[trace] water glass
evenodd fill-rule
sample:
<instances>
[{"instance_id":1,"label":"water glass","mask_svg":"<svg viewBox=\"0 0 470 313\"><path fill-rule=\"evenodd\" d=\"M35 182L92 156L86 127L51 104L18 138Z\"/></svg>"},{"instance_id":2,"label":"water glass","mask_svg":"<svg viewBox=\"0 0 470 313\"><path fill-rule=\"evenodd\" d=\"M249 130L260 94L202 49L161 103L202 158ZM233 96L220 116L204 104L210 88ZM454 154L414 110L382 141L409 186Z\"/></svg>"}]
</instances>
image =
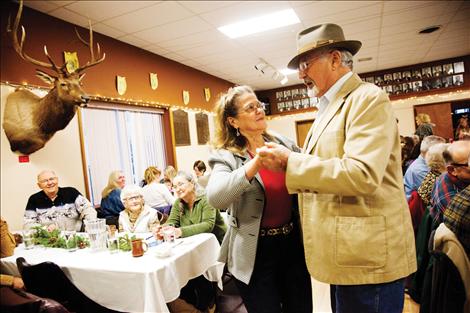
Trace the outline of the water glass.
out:
<instances>
[{"instance_id":1,"label":"water glass","mask_svg":"<svg viewBox=\"0 0 470 313\"><path fill-rule=\"evenodd\" d=\"M32 249L34 246L34 231L32 230L27 230L23 231L23 241L25 249Z\"/></svg>"},{"instance_id":2,"label":"water glass","mask_svg":"<svg viewBox=\"0 0 470 313\"><path fill-rule=\"evenodd\" d=\"M162 231L163 233L164 241L170 243L174 243L175 241L175 228L172 226L166 226L168 227L164 227Z\"/></svg>"},{"instance_id":3,"label":"water glass","mask_svg":"<svg viewBox=\"0 0 470 313\"><path fill-rule=\"evenodd\" d=\"M110 253L115 253L119 252L119 241L118 236L112 236L107 239L107 246Z\"/></svg>"}]
</instances>

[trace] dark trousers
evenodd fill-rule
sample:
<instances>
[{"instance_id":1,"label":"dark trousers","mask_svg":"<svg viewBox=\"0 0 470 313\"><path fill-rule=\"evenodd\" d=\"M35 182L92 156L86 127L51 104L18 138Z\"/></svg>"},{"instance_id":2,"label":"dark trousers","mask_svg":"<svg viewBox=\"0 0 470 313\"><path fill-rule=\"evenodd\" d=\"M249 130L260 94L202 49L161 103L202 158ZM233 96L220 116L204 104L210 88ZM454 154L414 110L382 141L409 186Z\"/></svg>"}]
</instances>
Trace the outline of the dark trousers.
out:
<instances>
[{"instance_id":1,"label":"dark trousers","mask_svg":"<svg viewBox=\"0 0 470 313\"><path fill-rule=\"evenodd\" d=\"M404 304L404 279L400 279L392 282L379 284L357 285L332 285L332 290L334 290L331 295L335 297L335 313L354 313L358 312L365 313L402 313Z\"/></svg>"},{"instance_id":2,"label":"dark trousers","mask_svg":"<svg viewBox=\"0 0 470 313\"><path fill-rule=\"evenodd\" d=\"M294 229L289 235L268 236L259 238L255 264L252 276L248 285L237 280L236 281L240 294L249 313L311 313L313 309L312 300L312 293L310 276L306 266L303 247L300 238L299 232Z\"/></svg>"}]
</instances>

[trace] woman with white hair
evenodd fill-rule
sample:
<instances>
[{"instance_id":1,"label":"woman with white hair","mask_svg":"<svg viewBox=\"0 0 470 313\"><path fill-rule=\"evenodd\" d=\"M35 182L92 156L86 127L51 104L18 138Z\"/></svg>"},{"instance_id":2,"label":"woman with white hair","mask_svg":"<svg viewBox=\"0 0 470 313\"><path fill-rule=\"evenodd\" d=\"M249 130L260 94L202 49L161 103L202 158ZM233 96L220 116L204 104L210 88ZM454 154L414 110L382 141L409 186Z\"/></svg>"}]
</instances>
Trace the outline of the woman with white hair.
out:
<instances>
[{"instance_id":1,"label":"woman with white hair","mask_svg":"<svg viewBox=\"0 0 470 313\"><path fill-rule=\"evenodd\" d=\"M119 231L132 232L132 233L151 232L160 224L157 211L151 208L147 205L145 205L143 195L142 188L135 185L127 185L121 192L121 200L125 208L119 215Z\"/></svg>"}]
</instances>

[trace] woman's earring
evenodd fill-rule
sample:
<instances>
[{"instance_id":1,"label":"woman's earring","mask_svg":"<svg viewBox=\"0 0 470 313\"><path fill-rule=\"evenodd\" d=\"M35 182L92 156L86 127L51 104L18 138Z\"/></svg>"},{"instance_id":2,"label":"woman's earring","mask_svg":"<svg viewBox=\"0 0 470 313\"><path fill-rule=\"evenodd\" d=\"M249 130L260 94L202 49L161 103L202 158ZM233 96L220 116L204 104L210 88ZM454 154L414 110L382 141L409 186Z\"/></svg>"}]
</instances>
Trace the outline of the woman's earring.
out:
<instances>
[{"instance_id":1,"label":"woman's earring","mask_svg":"<svg viewBox=\"0 0 470 313\"><path fill-rule=\"evenodd\" d=\"M236 136L239 137L240 135L239 129L237 127L236 129Z\"/></svg>"}]
</instances>

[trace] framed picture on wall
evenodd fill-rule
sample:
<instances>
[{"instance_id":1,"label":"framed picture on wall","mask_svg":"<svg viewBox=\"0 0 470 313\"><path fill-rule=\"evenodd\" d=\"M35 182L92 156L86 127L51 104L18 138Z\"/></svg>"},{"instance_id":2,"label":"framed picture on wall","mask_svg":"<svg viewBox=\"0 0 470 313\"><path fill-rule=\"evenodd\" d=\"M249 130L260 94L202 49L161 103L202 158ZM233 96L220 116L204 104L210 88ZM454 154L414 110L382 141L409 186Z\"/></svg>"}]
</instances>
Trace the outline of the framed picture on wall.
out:
<instances>
[{"instance_id":1,"label":"framed picture on wall","mask_svg":"<svg viewBox=\"0 0 470 313\"><path fill-rule=\"evenodd\" d=\"M448 64L444 64L443 67L443 71L445 75L452 75L454 73L453 68L453 67L452 63Z\"/></svg>"},{"instance_id":2,"label":"framed picture on wall","mask_svg":"<svg viewBox=\"0 0 470 313\"><path fill-rule=\"evenodd\" d=\"M292 98L295 98L299 96L299 90L297 89L293 89L292 88L291 93Z\"/></svg>"},{"instance_id":3,"label":"framed picture on wall","mask_svg":"<svg viewBox=\"0 0 470 313\"><path fill-rule=\"evenodd\" d=\"M419 69L414 69L412 72L412 78L415 79L421 79L422 75L421 74L421 70Z\"/></svg>"},{"instance_id":4,"label":"framed picture on wall","mask_svg":"<svg viewBox=\"0 0 470 313\"><path fill-rule=\"evenodd\" d=\"M461 62L457 62L453 63L454 67L454 73L463 73L464 71L464 63L463 61Z\"/></svg>"},{"instance_id":5,"label":"framed picture on wall","mask_svg":"<svg viewBox=\"0 0 470 313\"><path fill-rule=\"evenodd\" d=\"M375 76L375 84L379 86L383 85L383 83L384 81L382 76Z\"/></svg>"},{"instance_id":6,"label":"framed picture on wall","mask_svg":"<svg viewBox=\"0 0 470 313\"><path fill-rule=\"evenodd\" d=\"M387 85L387 83L391 83L393 80L392 74L385 74L384 77L384 81Z\"/></svg>"},{"instance_id":7,"label":"framed picture on wall","mask_svg":"<svg viewBox=\"0 0 470 313\"><path fill-rule=\"evenodd\" d=\"M409 71L404 71L402 74L402 78L404 81L408 81L411 80L411 72Z\"/></svg>"},{"instance_id":8,"label":"framed picture on wall","mask_svg":"<svg viewBox=\"0 0 470 313\"><path fill-rule=\"evenodd\" d=\"M400 82L402 79L401 72L396 72L394 73L393 74L393 81L396 82Z\"/></svg>"},{"instance_id":9,"label":"framed picture on wall","mask_svg":"<svg viewBox=\"0 0 470 313\"><path fill-rule=\"evenodd\" d=\"M433 66L432 68L433 76L436 77L442 76L442 66L440 65L436 65L438 66Z\"/></svg>"},{"instance_id":10,"label":"framed picture on wall","mask_svg":"<svg viewBox=\"0 0 470 313\"><path fill-rule=\"evenodd\" d=\"M430 80L426 80L424 81L423 82L423 90L430 90L432 89L431 82Z\"/></svg>"},{"instance_id":11,"label":"framed picture on wall","mask_svg":"<svg viewBox=\"0 0 470 313\"><path fill-rule=\"evenodd\" d=\"M293 106L295 109L299 109L301 106L301 100L294 100L293 102Z\"/></svg>"},{"instance_id":12,"label":"framed picture on wall","mask_svg":"<svg viewBox=\"0 0 470 313\"><path fill-rule=\"evenodd\" d=\"M442 80L442 87L445 88L453 86L453 80L452 76L446 76L448 77L443 77Z\"/></svg>"},{"instance_id":13,"label":"framed picture on wall","mask_svg":"<svg viewBox=\"0 0 470 313\"><path fill-rule=\"evenodd\" d=\"M285 106L284 102L279 102L278 101L277 106L278 111L283 112L285 107Z\"/></svg>"},{"instance_id":14,"label":"framed picture on wall","mask_svg":"<svg viewBox=\"0 0 470 313\"><path fill-rule=\"evenodd\" d=\"M442 88L442 83L440 78L436 78L431 81L432 90L433 89L438 89Z\"/></svg>"},{"instance_id":15,"label":"framed picture on wall","mask_svg":"<svg viewBox=\"0 0 470 313\"><path fill-rule=\"evenodd\" d=\"M392 85L387 85L386 88L386 92L389 94L393 94L393 89Z\"/></svg>"},{"instance_id":16,"label":"framed picture on wall","mask_svg":"<svg viewBox=\"0 0 470 313\"><path fill-rule=\"evenodd\" d=\"M431 78L432 76L431 68L429 67L424 67L422 70L422 77L425 78Z\"/></svg>"},{"instance_id":17,"label":"framed picture on wall","mask_svg":"<svg viewBox=\"0 0 470 313\"><path fill-rule=\"evenodd\" d=\"M282 91L278 91L277 93L276 91L276 100L279 101L283 99L283 93Z\"/></svg>"},{"instance_id":18,"label":"framed picture on wall","mask_svg":"<svg viewBox=\"0 0 470 313\"><path fill-rule=\"evenodd\" d=\"M461 75L454 75L453 78L453 85L455 86L459 86L463 85L464 81L463 74L459 74Z\"/></svg>"},{"instance_id":19,"label":"framed picture on wall","mask_svg":"<svg viewBox=\"0 0 470 313\"><path fill-rule=\"evenodd\" d=\"M397 85L393 85L393 94L398 95L396 94L401 94L402 92L402 88L401 84L395 84Z\"/></svg>"},{"instance_id":20,"label":"framed picture on wall","mask_svg":"<svg viewBox=\"0 0 470 313\"><path fill-rule=\"evenodd\" d=\"M413 91L417 92L422 90L422 81L417 81L413 82Z\"/></svg>"},{"instance_id":21,"label":"framed picture on wall","mask_svg":"<svg viewBox=\"0 0 470 313\"><path fill-rule=\"evenodd\" d=\"M189 121L188 114L186 111L182 110L176 110L174 111L173 112L173 124L174 122L173 128L178 130L179 131L175 131L175 145L178 146L183 146L190 145L190 140Z\"/></svg>"},{"instance_id":22,"label":"framed picture on wall","mask_svg":"<svg viewBox=\"0 0 470 313\"><path fill-rule=\"evenodd\" d=\"M403 83L402 85L402 89L403 93L407 93L412 92L412 90L411 83Z\"/></svg>"},{"instance_id":23,"label":"framed picture on wall","mask_svg":"<svg viewBox=\"0 0 470 313\"><path fill-rule=\"evenodd\" d=\"M206 145L209 140L209 130L208 115L204 113L200 112L202 113L197 113L195 114L196 124L198 143L200 145Z\"/></svg>"},{"instance_id":24,"label":"framed picture on wall","mask_svg":"<svg viewBox=\"0 0 470 313\"><path fill-rule=\"evenodd\" d=\"M368 77L366 77L365 81L370 83L374 84L374 77L372 76Z\"/></svg>"},{"instance_id":25,"label":"framed picture on wall","mask_svg":"<svg viewBox=\"0 0 470 313\"><path fill-rule=\"evenodd\" d=\"M303 98L301 101L303 109L304 108L310 107L309 106L309 98Z\"/></svg>"},{"instance_id":26,"label":"framed picture on wall","mask_svg":"<svg viewBox=\"0 0 470 313\"><path fill-rule=\"evenodd\" d=\"M293 109L293 105L292 101L286 101L285 103L285 107L287 110L291 110Z\"/></svg>"},{"instance_id":27,"label":"framed picture on wall","mask_svg":"<svg viewBox=\"0 0 470 313\"><path fill-rule=\"evenodd\" d=\"M284 93L284 99L289 99L291 96L291 91L289 90L285 90Z\"/></svg>"}]
</instances>

